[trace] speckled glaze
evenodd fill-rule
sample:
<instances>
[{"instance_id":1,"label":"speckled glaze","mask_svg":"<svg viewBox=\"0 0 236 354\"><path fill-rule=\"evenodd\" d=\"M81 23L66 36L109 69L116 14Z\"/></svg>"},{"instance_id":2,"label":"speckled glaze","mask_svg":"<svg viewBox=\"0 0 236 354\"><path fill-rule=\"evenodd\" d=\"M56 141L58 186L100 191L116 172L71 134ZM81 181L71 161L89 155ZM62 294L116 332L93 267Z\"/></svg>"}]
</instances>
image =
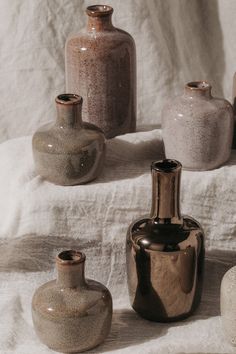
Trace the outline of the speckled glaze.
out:
<instances>
[{"instance_id":1,"label":"speckled glaze","mask_svg":"<svg viewBox=\"0 0 236 354\"><path fill-rule=\"evenodd\" d=\"M82 184L91 181L97 177L101 171L103 166L105 155L105 138L103 132L98 128L91 124L83 122L81 117L82 101L82 97L72 94L63 94L56 97L57 118L55 123L53 122L47 124L42 127L34 134L32 142L33 154L35 162L36 172L50 182L60 185L69 185Z\"/></svg>"},{"instance_id":2,"label":"speckled glaze","mask_svg":"<svg viewBox=\"0 0 236 354\"><path fill-rule=\"evenodd\" d=\"M66 42L66 87L68 92L73 92L82 96L84 100L83 111L83 116L85 121L95 124L102 129L105 134L106 138L111 138L117 135L134 132L136 128L136 59L135 44L133 39L129 34L122 30L115 28L112 24L111 18L113 10L110 6L100 5L94 5L87 8L88 21L87 28L77 35L71 35Z\"/></svg>"},{"instance_id":3,"label":"speckled glaze","mask_svg":"<svg viewBox=\"0 0 236 354\"><path fill-rule=\"evenodd\" d=\"M222 322L224 329L226 335L230 343L234 346L236 346L236 265L226 272L222 280L221 287L221 312Z\"/></svg>"},{"instance_id":4,"label":"speckled glaze","mask_svg":"<svg viewBox=\"0 0 236 354\"><path fill-rule=\"evenodd\" d=\"M211 92L211 86L205 81L187 83L183 96L177 97L170 101L164 108L162 114L163 137L165 148L166 157L180 160L184 169L193 170L208 170L216 168L223 164L228 160L230 155L233 135L233 112L231 104L226 100L212 97Z\"/></svg>"},{"instance_id":5,"label":"speckled glaze","mask_svg":"<svg viewBox=\"0 0 236 354\"><path fill-rule=\"evenodd\" d=\"M33 297L32 304L32 318L36 333L42 342L50 348L56 351L66 353L75 353L89 350L103 342L109 333L111 325L112 315L112 299L110 293L107 288L98 282L84 278L84 271L85 255L80 252L72 250L60 252L57 258L57 264L58 278L43 285L37 289Z\"/></svg>"}]
</instances>

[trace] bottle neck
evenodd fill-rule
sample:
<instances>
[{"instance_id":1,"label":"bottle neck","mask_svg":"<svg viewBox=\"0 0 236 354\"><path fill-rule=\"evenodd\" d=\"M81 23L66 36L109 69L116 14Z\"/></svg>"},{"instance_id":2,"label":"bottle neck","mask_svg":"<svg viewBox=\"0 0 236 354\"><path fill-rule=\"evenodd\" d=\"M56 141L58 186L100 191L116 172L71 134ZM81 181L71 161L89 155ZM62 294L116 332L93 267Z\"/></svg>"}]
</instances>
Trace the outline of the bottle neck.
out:
<instances>
[{"instance_id":1,"label":"bottle neck","mask_svg":"<svg viewBox=\"0 0 236 354\"><path fill-rule=\"evenodd\" d=\"M87 29L90 32L99 32L106 31L114 29L113 25L112 24L112 15L113 11L112 7L104 5L95 5L93 6L89 6L86 11L88 16Z\"/></svg>"},{"instance_id":2,"label":"bottle neck","mask_svg":"<svg viewBox=\"0 0 236 354\"><path fill-rule=\"evenodd\" d=\"M86 284L84 271L85 263L85 256L81 253L74 251L68 250L70 251L64 251L58 255L57 260L57 270L58 274L57 281L57 285L61 288L77 288L84 287ZM76 259L77 255L71 255L72 253L79 254L78 258ZM61 255L65 255L62 257Z\"/></svg>"},{"instance_id":3,"label":"bottle neck","mask_svg":"<svg viewBox=\"0 0 236 354\"><path fill-rule=\"evenodd\" d=\"M161 161L152 163L152 202L151 213L150 217L155 222L161 223L165 223L182 224L182 219L180 211L179 195L180 193L181 166L181 164L174 160L165 160Z\"/></svg>"},{"instance_id":4,"label":"bottle neck","mask_svg":"<svg viewBox=\"0 0 236 354\"><path fill-rule=\"evenodd\" d=\"M211 87L208 82L202 81L197 81L195 82L191 82L187 84L186 85L184 91L185 96L189 98L194 98L196 97L209 99L212 98L211 91Z\"/></svg>"},{"instance_id":5,"label":"bottle neck","mask_svg":"<svg viewBox=\"0 0 236 354\"><path fill-rule=\"evenodd\" d=\"M65 95L61 95L56 98L56 104L57 114L56 125L63 128L80 128L82 125L82 99L80 96L68 94L63 94Z\"/></svg>"}]
</instances>

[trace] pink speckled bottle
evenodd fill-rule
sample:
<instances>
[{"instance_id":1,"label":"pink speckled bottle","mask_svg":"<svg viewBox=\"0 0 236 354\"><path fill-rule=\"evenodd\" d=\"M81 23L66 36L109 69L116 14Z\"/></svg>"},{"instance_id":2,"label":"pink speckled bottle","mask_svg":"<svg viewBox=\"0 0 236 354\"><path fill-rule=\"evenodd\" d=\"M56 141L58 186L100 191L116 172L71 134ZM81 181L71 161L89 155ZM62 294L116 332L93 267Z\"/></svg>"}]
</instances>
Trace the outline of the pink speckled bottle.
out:
<instances>
[{"instance_id":1,"label":"pink speckled bottle","mask_svg":"<svg viewBox=\"0 0 236 354\"><path fill-rule=\"evenodd\" d=\"M211 87L206 81L200 81L196 82L191 82L186 85L182 96L173 99L163 108L162 119L163 137L165 148L166 158L179 160L182 164L183 168L190 170L210 170L218 167L225 163L230 157L233 134L233 126L234 122L232 106L227 100L216 98L211 95Z\"/></svg>"},{"instance_id":2,"label":"pink speckled bottle","mask_svg":"<svg viewBox=\"0 0 236 354\"><path fill-rule=\"evenodd\" d=\"M69 37L66 44L66 86L67 92L74 93L81 95L84 101L83 108L83 116L85 121L95 124L102 129L107 139L117 135L134 132L136 128L136 59L135 44L133 39L128 33L113 26L111 19L113 11L112 7L104 5L94 5L87 8L88 21L87 28L80 33Z\"/></svg>"}]
</instances>

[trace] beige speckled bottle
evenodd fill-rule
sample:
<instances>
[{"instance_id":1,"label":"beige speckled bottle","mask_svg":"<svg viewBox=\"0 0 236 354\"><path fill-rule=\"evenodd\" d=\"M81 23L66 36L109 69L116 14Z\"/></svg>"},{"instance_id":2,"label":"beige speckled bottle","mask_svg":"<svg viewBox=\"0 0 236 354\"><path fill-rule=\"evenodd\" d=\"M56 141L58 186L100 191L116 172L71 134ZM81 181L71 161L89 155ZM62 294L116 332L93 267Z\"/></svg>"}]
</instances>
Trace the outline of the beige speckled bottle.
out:
<instances>
[{"instance_id":1,"label":"beige speckled bottle","mask_svg":"<svg viewBox=\"0 0 236 354\"><path fill-rule=\"evenodd\" d=\"M227 338L232 345L236 346L236 265L226 272L222 280L221 287L221 314L223 327Z\"/></svg>"},{"instance_id":2,"label":"beige speckled bottle","mask_svg":"<svg viewBox=\"0 0 236 354\"><path fill-rule=\"evenodd\" d=\"M227 101L223 99L216 98L211 95L211 86L205 81L191 82L186 85L182 96L172 99L164 108L162 114L162 121L163 135L166 157L172 159L176 159L181 161L183 168L190 170L208 170L216 168L225 163L230 157L233 133L233 112L231 104Z\"/></svg>"},{"instance_id":3,"label":"beige speckled bottle","mask_svg":"<svg viewBox=\"0 0 236 354\"><path fill-rule=\"evenodd\" d=\"M67 39L65 52L66 60L66 88L68 92L73 92L82 96L84 100L83 111L83 116L85 121L95 124L102 129L107 139L117 135L134 132L136 128L136 53L134 40L128 33L113 26L111 18L113 11L112 7L104 5L94 5L87 8L88 21L87 28L77 35L72 35Z\"/></svg>"},{"instance_id":4,"label":"beige speckled bottle","mask_svg":"<svg viewBox=\"0 0 236 354\"><path fill-rule=\"evenodd\" d=\"M105 140L104 135L99 128L91 124L83 122L81 117L82 101L82 97L72 94L63 94L56 97L57 118L55 123L53 122L47 124L38 129L34 135L32 140L33 154L35 162L36 172L47 180L55 184L62 185L73 185L86 183L93 180L100 174L105 158Z\"/></svg>"},{"instance_id":5,"label":"beige speckled bottle","mask_svg":"<svg viewBox=\"0 0 236 354\"><path fill-rule=\"evenodd\" d=\"M110 293L106 287L96 281L85 279L84 273L85 255L80 252L72 250L60 252L57 258L57 264L58 278L39 287L34 294L32 302L32 316L35 330L41 341L50 348L56 351L66 353L76 353L91 349L104 341L110 331L112 315L112 299Z\"/></svg>"}]
</instances>

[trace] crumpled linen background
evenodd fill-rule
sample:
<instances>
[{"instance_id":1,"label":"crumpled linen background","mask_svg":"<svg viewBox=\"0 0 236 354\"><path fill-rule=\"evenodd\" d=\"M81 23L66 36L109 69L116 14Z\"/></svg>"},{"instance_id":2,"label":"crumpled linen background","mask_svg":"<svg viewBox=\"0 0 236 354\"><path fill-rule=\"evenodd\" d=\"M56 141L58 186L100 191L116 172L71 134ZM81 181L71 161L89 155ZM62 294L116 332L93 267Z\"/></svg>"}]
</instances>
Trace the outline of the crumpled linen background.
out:
<instances>
[{"instance_id":1,"label":"crumpled linen background","mask_svg":"<svg viewBox=\"0 0 236 354\"><path fill-rule=\"evenodd\" d=\"M151 178L149 169L151 161L163 157L163 147L160 129L147 132L139 132L115 138L107 142L107 158L104 170L100 177L95 181L83 186L64 187L52 185L35 174L31 148L31 137L23 137L9 140L0 145L0 213L1 217L0 230L0 311L1 315L0 328L0 354L48 354L52 352L40 343L33 330L30 305L33 293L37 287L55 276L55 255L63 249L80 248L87 254L86 276L102 282L111 290L114 303L114 314L111 332L106 342L91 353L156 353L160 354L201 353L227 354L236 353L236 348L231 347L225 339L219 315L220 283L223 275L236 261L236 201L235 194L236 152L233 150L230 162L215 171L201 172L183 171L181 199L183 213L187 213L196 218L202 225L205 231L207 252L204 290L202 302L198 311L186 321L169 324L151 323L142 319L131 309L128 298L126 280L125 247L127 227L132 220L149 212L151 197Z\"/></svg>"},{"instance_id":2,"label":"crumpled linen background","mask_svg":"<svg viewBox=\"0 0 236 354\"><path fill-rule=\"evenodd\" d=\"M151 190L149 167L151 161L163 157L163 149L160 130L156 130L118 137L108 142L108 153L105 169L99 179L85 186L63 187L51 185L35 174L31 150L31 135L40 125L55 118L54 97L64 91L64 44L69 33L79 31L86 23L85 8L94 1L62 0L0 0L0 95L1 99L0 122L0 163L0 252L0 354L48 354L52 352L40 343L33 330L30 311L31 298L35 289L41 284L55 276L54 263L55 255L62 249L80 247L87 255L87 276L102 282L111 290L114 301L114 313L111 333L106 342L92 352L99 353L156 353L160 354L201 353L228 354L236 352L225 340L219 315L219 296L220 282L225 271L236 262L236 203L235 190L236 156L234 151L229 162L218 170L207 172L183 172L181 197L182 209L200 221L205 229L207 250L206 275L202 304L196 314L185 321L169 325L148 322L138 317L129 305L125 272L125 236L128 224L135 218L149 211ZM216 0L212 1L190 0L112 0L108 3L114 7L113 23L130 32L136 41L138 69L138 126L159 126L161 109L169 96L180 93L185 83L192 80L207 79L213 86L213 94L231 99L232 78L236 61L235 26L236 4L234 0Z\"/></svg>"},{"instance_id":3,"label":"crumpled linen background","mask_svg":"<svg viewBox=\"0 0 236 354\"><path fill-rule=\"evenodd\" d=\"M131 33L136 42L137 52L138 90L138 125L156 124L160 124L160 113L163 105L169 97L182 92L185 83L194 80L208 80L213 86L213 94L231 99L232 76L235 70L236 56L236 46L235 39L236 35L235 22L236 4L235 0L215 0L211 1L201 0L142 0L111 0L107 3L114 7L113 21L115 25ZM54 117L54 97L64 91L64 47L67 36L71 33L79 31L86 23L85 9L87 5L94 4L94 0L33 0L0 0L0 95L1 99L0 122L0 141L19 136L31 134L38 127Z\"/></svg>"}]
</instances>

